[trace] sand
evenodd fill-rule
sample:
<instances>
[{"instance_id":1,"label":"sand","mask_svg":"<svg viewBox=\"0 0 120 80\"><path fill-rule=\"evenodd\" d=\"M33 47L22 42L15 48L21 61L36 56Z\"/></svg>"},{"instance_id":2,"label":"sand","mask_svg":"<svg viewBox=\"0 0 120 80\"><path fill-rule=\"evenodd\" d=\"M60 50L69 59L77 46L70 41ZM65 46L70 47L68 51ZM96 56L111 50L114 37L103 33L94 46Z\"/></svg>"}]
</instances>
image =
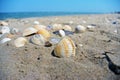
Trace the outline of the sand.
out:
<instances>
[{"instance_id":1,"label":"sand","mask_svg":"<svg viewBox=\"0 0 120 80\"><path fill-rule=\"evenodd\" d=\"M8 19L6 20L10 27L18 28L22 33L24 29L28 27L32 27L33 26L33 22L37 20L38 21L43 25L47 25L45 26L51 25L55 23L64 24L70 25L74 32L74 30L77 25L81 25L86 27L88 25L94 25L95 29L91 31L89 30L88 30L83 33L76 33L72 35L69 36L74 42L76 46L76 55L75 57L63 58L59 58L52 55L52 52L55 46L48 47L35 45L31 43L27 43L25 46L18 48L17 49L14 45L14 39L22 35L15 35L15 37L10 41L3 44L0 44L0 80L120 80L120 76L113 73L108 68L106 59L101 58L103 57L102 53L105 51L113 52L109 55L113 62L120 66L120 19L120 15L118 14L102 14L98 15L83 15L63 16L44 17L42 18L34 18L14 19ZM51 34L53 35L51 29ZM117 32L115 31L118 30Z\"/></svg>"}]
</instances>

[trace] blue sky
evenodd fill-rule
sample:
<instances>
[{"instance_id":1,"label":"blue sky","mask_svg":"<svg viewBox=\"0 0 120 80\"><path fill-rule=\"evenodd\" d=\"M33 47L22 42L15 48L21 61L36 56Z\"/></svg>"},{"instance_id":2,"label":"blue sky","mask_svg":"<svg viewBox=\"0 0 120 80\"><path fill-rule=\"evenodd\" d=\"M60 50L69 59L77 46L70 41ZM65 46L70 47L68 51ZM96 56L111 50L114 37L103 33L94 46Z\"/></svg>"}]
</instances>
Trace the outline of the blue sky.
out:
<instances>
[{"instance_id":1,"label":"blue sky","mask_svg":"<svg viewBox=\"0 0 120 80\"><path fill-rule=\"evenodd\" d=\"M120 0L0 0L0 12L25 12L23 11L28 12L33 12L48 11L56 11L71 12L109 12L120 11Z\"/></svg>"}]
</instances>

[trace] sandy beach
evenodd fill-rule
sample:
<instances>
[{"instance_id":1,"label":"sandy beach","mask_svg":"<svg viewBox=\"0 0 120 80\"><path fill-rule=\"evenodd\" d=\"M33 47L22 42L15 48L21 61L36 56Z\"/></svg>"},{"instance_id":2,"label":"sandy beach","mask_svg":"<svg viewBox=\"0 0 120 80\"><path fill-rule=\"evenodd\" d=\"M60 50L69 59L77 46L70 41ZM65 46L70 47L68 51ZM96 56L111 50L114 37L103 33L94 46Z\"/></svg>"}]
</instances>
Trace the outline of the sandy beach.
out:
<instances>
[{"instance_id":1,"label":"sandy beach","mask_svg":"<svg viewBox=\"0 0 120 80\"><path fill-rule=\"evenodd\" d=\"M102 54L104 51L113 52L110 54L108 54L111 59L115 64L120 65L120 14L98 14L94 15L90 14L91 15L80 15L62 16L42 17L34 18L14 19L0 20L0 21L4 21L8 23L8 27L12 28L16 28L20 30L20 34L13 35L13 37L11 37L11 41L1 44L0 45L0 80L120 80L120 76L115 74L110 71L108 67L108 63ZM33 27L34 26L33 22L38 20L41 25L50 26L54 24L58 24L67 25L71 26L73 32L74 30L75 32L75 28L77 25L81 25L85 27L89 25L94 26L94 30L88 30L88 28L85 32L79 33L74 33L73 35L69 35L69 36L73 41L75 43L76 49L76 55L68 58L59 58L52 55L52 51L54 50L55 45L49 46L51 47L46 47L42 45L36 45L29 42L22 47L15 47L14 42L14 40L18 38L19 37L21 37L24 30L25 29L29 27ZM59 36L54 34L51 32L56 31L52 29L48 31L50 32L51 36L57 37ZM0 41L1 40L7 36L2 36L4 37L0 37ZM28 41L30 37L26 37Z\"/></svg>"}]
</instances>

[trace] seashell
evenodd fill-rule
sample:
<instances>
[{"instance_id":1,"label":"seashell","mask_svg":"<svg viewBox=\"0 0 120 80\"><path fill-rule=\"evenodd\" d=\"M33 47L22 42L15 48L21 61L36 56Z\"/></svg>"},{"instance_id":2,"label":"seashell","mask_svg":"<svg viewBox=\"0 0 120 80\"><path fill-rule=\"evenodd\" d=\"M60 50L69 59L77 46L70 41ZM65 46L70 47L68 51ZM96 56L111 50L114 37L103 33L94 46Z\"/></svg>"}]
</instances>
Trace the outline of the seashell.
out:
<instances>
[{"instance_id":1,"label":"seashell","mask_svg":"<svg viewBox=\"0 0 120 80\"><path fill-rule=\"evenodd\" d=\"M63 29L63 26L60 24L53 24L52 30L53 29L54 30L58 30Z\"/></svg>"},{"instance_id":2,"label":"seashell","mask_svg":"<svg viewBox=\"0 0 120 80\"><path fill-rule=\"evenodd\" d=\"M23 33L23 36L28 36L32 34L37 33L38 30L34 29L36 28L28 27L30 28L25 29Z\"/></svg>"},{"instance_id":3,"label":"seashell","mask_svg":"<svg viewBox=\"0 0 120 80\"><path fill-rule=\"evenodd\" d=\"M95 28L95 26L88 25L87 28L88 30L93 31Z\"/></svg>"},{"instance_id":4,"label":"seashell","mask_svg":"<svg viewBox=\"0 0 120 80\"><path fill-rule=\"evenodd\" d=\"M11 40L10 38L5 38L1 40L0 43L2 43L2 44Z\"/></svg>"},{"instance_id":5,"label":"seashell","mask_svg":"<svg viewBox=\"0 0 120 80\"><path fill-rule=\"evenodd\" d=\"M8 23L7 22L1 21L0 24L0 26L8 26Z\"/></svg>"},{"instance_id":6,"label":"seashell","mask_svg":"<svg viewBox=\"0 0 120 80\"><path fill-rule=\"evenodd\" d=\"M58 57L66 57L75 56L75 53L76 49L75 51L76 48L74 43L71 38L67 37L65 37L55 46L54 51L54 55Z\"/></svg>"},{"instance_id":7,"label":"seashell","mask_svg":"<svg viewBox=\"0 0 120 80\"><path fill-rule=\"evenodd\" d=\"M3 26L1 30L2 34L9 33L10 33L10 28L6 26Z\"/></svg>"},{"instance_id":8,"label":"seashell","mask_svg":"<svg viewBox=\"0 0 120 80\"><path fill-rule=\"evenodd\" d=\"M40 24L39 21L34 21L35 26L36 25L39 25Z\"/></svg>"},{"instance_id":9,"label":"seashell","mask_svg":"<svg viewBox=\"0 0 120 80\"><path fill-rule=\"evenodd\" d=\"M20 31L16 28L12 28L10 31L11 34L18 34L19 32Z\"/></svg>"},{"instance_id":10,"label":"seashell","mask_svg":"<svg viewBox=\"0 0 120 80\"><path fill-rule=\"evenodd\" d=\"M41 34L35 34L37 35L33 35L30 39L30 40L33 44L40 45L45 45L46 40L45 39Z\"/></svg>"},{"instance_id":11,"label":"seashell","mask_svg":"<svg viewBox=\"0 0 120 80\"><path fill-rule=\"evenodd\" d=\"M86 31L86 28L84 26L80 25L77 25L79 26L75 27L75 32L77 33L81 33Z\"/></svg>"},{"instance_id":12,"label":"seashell","mask_svg":"<svg viewBox=\"0 0 120 80\"><path fill-rule=\"evenodd\" d=\"M45 39L47 39L51 36L49 32L45 29L40 29L37 33L42 35Z\"/></svg>"},{"instance_id":13,"label":"seashell","mask_svg":"<svg viewBox=\"0 0 120 80\"><path fill-rule=\"evenodd\" d=\"M68 25L64 25L63 29L65 30L72 31L72 28Z\"/></svg>"},{"instance_id":14,"label":"seashell","mask_svg":"<svg viewBox=\"0 0 120 80\"><path fill-rule=\"evenodd\" d=\"M59 30L59 33L60 37L64 37L65 36L65 32L63 30Z\"/></svg>"},{"instance_id":15,"label":"seashell","mask_svg":"<svg viewBox=\"0 0 120 80\"><path fill-rule=\"evenodd\" d=\"M46 26L42 25L35 25L34 28L38 30L40 30L42 27L42 29L46 29Z\"/></svg>"},{"instance_id":16,"label":"seashell","mask_svg":"<svg viewBox=\"0 0 120 80\"><path fill-rule=\"evenodd\" d=\"M23 37L21 37L17 38L14 42L15 46L18 47L22 47L27 43L27 39Z\"/></svg>"},{"instance_id":17,"label":"seashell","mask_svg":"<svg viewBox=\"0 0 120 80\"><path fill-rule=\"evenodd\" d=\"M52 44L56 44L60 42L61 40L61 38L51 37L50 39L49 37L49 42Z\"/></svg>"}]
</instances>

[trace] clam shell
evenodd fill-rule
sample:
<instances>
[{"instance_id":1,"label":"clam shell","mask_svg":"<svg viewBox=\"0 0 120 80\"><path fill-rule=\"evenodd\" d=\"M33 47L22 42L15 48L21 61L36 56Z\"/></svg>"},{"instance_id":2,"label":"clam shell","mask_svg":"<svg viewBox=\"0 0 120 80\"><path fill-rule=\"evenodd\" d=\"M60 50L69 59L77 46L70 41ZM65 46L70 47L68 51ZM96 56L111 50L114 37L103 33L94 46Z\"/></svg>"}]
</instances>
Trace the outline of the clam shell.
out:
<instances>
[{"instance_id":1,"label":"clam shell","mask_svg":"<svg viewBox=\"0 0 120 80\"><path fill-rule=\"evenodd\" d=\"M2 44L11 40L10 38L5 38L1 40L0 43L2 43Z\"/></svg>"},{"instance_id":2,"label":"clam shell","mask_svg":"<svg viewBox=\"0 0 120 80\"><path fill-rule=\"evenodd\" d=\"M21 37L17 38L14 42L14 45L17 47L21 47L25 45L27 43L27 39L23 37Z\"/></svg>"},{"instance_id":3,"label":"clam shell","mask_svg":"<svg viewBox=\"0 0 120 80\"><path fill-rule=\"evenodd\" d=\"M40 30L42 27L42 29L46 29L46 26L42 25L35 25L34 28L38 30Z\"/></svg>"},{"instance_id":4,"label":"clam shell","mask_svg":"<svg viewBox=\"0 0 120 80\"><path fill-rule=\"evenodd\" d=\"M65 32L63 30L59 30L59 33L60 37L64 37L65 36Z\"/></svg>"},{"instance_id":5,"label":"clam shell","mask_svg":"<svg viewBox=\"0 0 120 80\"><path fill-rule=\"evenodd\" d=\"M75 32L77 33L81 33L86 31L86 28L84 26L80 25L77 25L79 26L75 27Z\"/></svg>"},{"instance_id":6,"label":"clam shell","mask_svg":"<svg viewBox=\"0 0 120 80\"><path fill-rule=\"evenodd\" d=\"M2 34L9 33L10 33L10 28L6 26L3 26L1 30Z\"/></svg>"},{"instance_id":7,"label":"clam shell","mask_svg":"<svg viewBox=\"0 0 120 80\"><path fill-rule=\"evenodd\" d=\"M1 21L0 24L0 26L8 26L8 23L7 22Z\"/></svg>"},{"instance_id":8,"label":"clam shell","mask_svg":"<svg viewBox=\"0 0 120 80\"><path fill-rule=\"evenodd\" d=\"M40 29L37 33L42 35L45 39L47 39L51 36L49 32L47 31L49 30L44 29Z\"/></svg>"},{"instance_id":9,"label":"clam shell","mask_svg":"<svg viewBox=\"0 0 120 80\"><path fill-rule=\"evenodd\" d=\"M36 28L28 27L30 28L25 29L23 33L23 36L28 36L32 34L37 33L38 30L34 29Z\"/></svg>"},{"instance_id":10,"label":"clam shell","mask_svg":"<svg viewBox=\"0 0 120 80\"><path fill-rule=\"evenodd\" d=\"M65 30L72 31L72 28L68 25L64 25L63 29Z\"/></svg>"},{"instance_id":11,"label":"clam shell","mask_svg":"<svg viewBox=\"0 0 120 80\"><path fill-rule=\"evenodd\" d=\"M55 30L59 30L63 29L63 28L62 24L53 24L52 27L53 25L52 29Z\"/></svg>"},{"instance_id":12,"label":"clam shell","mask_svg":"<svg viewBox=\"0 0 120 80\"><path fill-rule=\"evenodd\" d=\"M33 44L40 45L45 45L46 40L45 39L41 34L35 34L37 35L33 35L30 39L30 40Z\"/></svg>"},{"instance_id":13,"label":"clam shell","mask_svg":"<svg viewBox=\"0 0 120 80\"><path fill-rule=\"evenodd\" d=\"M54 55L58 57L66 57L75 56L75 48L76 48L74 43L71 38L67 37L64 37L56 46L54 49Z\"/></svg>"}]
</instances>

